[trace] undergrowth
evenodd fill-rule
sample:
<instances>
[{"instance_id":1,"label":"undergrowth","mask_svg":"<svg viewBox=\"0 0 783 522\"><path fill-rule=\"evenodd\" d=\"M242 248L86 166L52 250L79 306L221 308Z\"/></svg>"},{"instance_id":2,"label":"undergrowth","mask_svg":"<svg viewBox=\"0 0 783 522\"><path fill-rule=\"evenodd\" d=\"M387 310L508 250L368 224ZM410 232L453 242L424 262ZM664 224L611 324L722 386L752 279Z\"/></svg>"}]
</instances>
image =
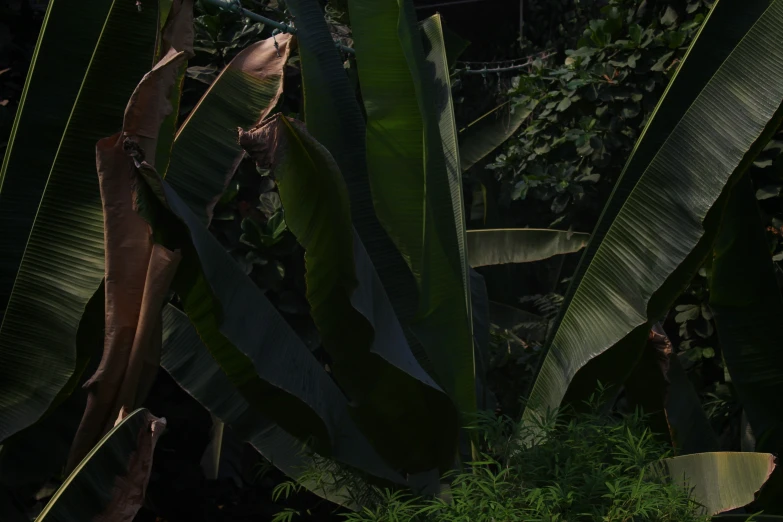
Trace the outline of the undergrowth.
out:
<instances>
[{"instance_id":1,"label":"undergrowth","mask_svg":"<svg viewBox=\"0 0 783 522\"><path fill-rule=\"evenodd\" d=\"M479 413L470 429L475 431L481 446L481 460L444 476L442 493L436 496L417 495L411 492L362 486L343 468L317 466L305 473L306 480L350 489L350 497L361 500L362 510L344 515L346 522L545 522L566 521L645 522L693 522L709 520L684 489L668 481L662 471L660 460L668 456L668 447L651 433L641 413L619 416L602 412L599 401L591 399L587 413L549 415L534 426L524 426L507 417L498 417L489 412ZM277 521L296 521L296 511L279 512ZM280 487L278 494L292 494L299 486L290 483Z\"/></svg>"}]
</instances>

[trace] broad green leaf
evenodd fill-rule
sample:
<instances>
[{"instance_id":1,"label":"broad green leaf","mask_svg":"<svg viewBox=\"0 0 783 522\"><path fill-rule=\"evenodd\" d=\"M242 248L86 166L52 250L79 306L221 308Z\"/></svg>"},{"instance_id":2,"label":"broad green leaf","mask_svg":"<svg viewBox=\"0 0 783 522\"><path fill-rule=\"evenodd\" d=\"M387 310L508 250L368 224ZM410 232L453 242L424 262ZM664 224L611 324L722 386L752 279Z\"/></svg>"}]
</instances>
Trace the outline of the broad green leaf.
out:
<instances>
[{"instance_id":1,"label":"broad green leaf","mask_svg":"<svg viewBox=\"0 0 783 522\"><path fill-rule=\"evenodd\" d=\"M780 395L783 390L783 351L781 323L783 316L783 303L763 225L750 179L747 175L740 182L731 195L715 246L710 277L710 303L724 359L757 441L756 447L763 451L779 452L783 448L783 413L780 406Z\"/></svg>"},{"instance_id":2,"label":"broad green leaf","mask_svg":"<svg viewBox=\"0 0 783 522\"><path fill-rule=\"evenodd\" d=\"M236 129L240 127L247 128L266 118L276 106L283 89L283 70L290 52L291 35L278 35L250 46L237 55L219 75L179 129L175 138L168 170L162 172L166 180L181 196L202 223L208 223L211 219L213 209L234 173L243 153L236 141Z\"/></svg>"},{"instance_id":3,"label":"broad green leaf","mask_svg":"<svg viewBox=\"0 0 783 522\"><path fill-rule=\"evenodd\" d=\"M0 323L2 321L44 190L73 108L113 3L105 0L86 0L80 3L78 10L69 0L50 0L42 25L0 172L0 249ZM152 57L146 58L148 66Z\"/></svg>"},{"instance_id":4,"label":"broad green leaf","mask_svg":"<svg viewBox=\"0 0 783 522\"><path fill-rule=\"evenodd\" d=\"M663 463L672 481L692 490L692 498L705 507L708 516L745 506L753 501L755 494L765 483L775 467L773 455L765 453L715 452L711 453L702 453L665 459Z\"/></svg>"},{"instance_id":5,"label":"broad green leaf","mask_svg":"<svg viewBox=\"0 0 783 522\"><path fill-rule=\"evenodd\" d=\"M37 518L35 522L61 522L101 520L113 520L121 513L130 521L141 506L152 466L152 457L156 443L166 426L166 421L152 416L147 409L139 409L127 415L110 430L79 464L63 483Z\"/></svg>"},{"instance_id":6,"label":"broad green leaf","mask_svg":"<svg viewBox=\"0 0 783 522\"><path fill-rule=\"evenodd\" d=\"M362 95L367 115L366 145L368 174L377 216L410 267L419 289L418 313L411 328L421 342L434 369L436 379L463 412L475 411L474 367L469 294L462 208L454 203L462 200L456 139L448 134L451 107L449 80L442 40L437 23L424 32L426 51L416 23L412 2L349 0L349 5Z\"/></svg>"},{"instance_id":7,"label":"broad green leaf","mask_svg":"<svg viewBox=\"0 0 783 522\"><path fill-rule=\"evenodd\" d=\"M120 128L127 100L138 82L149 69L153 58L157 31L157 10L153 4L139 12L132 2L114 0L108 15L48 175L48 179L0 329L0 441L31 424L47 410L60 392L77 382L81 369L77 363L77 329L87 304L103 278L103 225L100 196L95 166L95 142ZM30 139L36 139L39 133L31 132Z\"/></svg>"},{"instance_id":8,"label":"broad green leaf","mask_svg":"<svg viewBox=\"0 0 783 522\"><path fill-rule=\"evenodd\" d=\"M297 40L302 68L305 123L310 134L329 151L339 167L347 186L353 224L371 259L400 321L406 329L416 314L417 289L412 275L401 255L381 225L375 213L368 175L365 143L366 137L365 120L348 76L334 44L320 7L311 1L291 0L286 3L296 18L298 27ZM408 336L415 354L421 358L421 351L416 345L412 334Z\"/></svg>"},{"instance_id":9,"label":"broad green leaf","mask_svg":"<svg viewBox=\"0 0 783 522\"><path fill-rule=\"evenodd\" d=\"M531 113L531 109L521 106L510 107L511 102L507 102L490 111L476 120L460 131L460 153L461 167L464 172L480 161L512 136Z\"/></svg>"},{"instance_id":10,"label":"broad green leaf","mask_svg":"<svg viewBox=\"0 0 783 522\"><path fill-rule=\"evenodd\" d=\"M783 2L720 0L714 7L642 135L608 203L586 249L570 289L547 354L531 394L525 418L558 406L570 390L570 400L578 400L595 387L595 382L622 382L639 358L651 324L662 317L702 263L711 248L728 191L755 156L781 120L779 108L783 97L783 51L774 43L783 37Z\"/></svg>"},{"instance_id":11,"label":"broad green leaf","mask_svg":"<svg viewBox=\"0 0 783 522\"><path fill-rule=\"evenodd\" d=\"M448 398L416 361L367 253L352 226L347 191L338 167L328 151L308 134L302 123L277 114L250 131L240 131L239 143L259 166L271 166L276 179L288 227L305 249L307 298L324 347L330 355L335 378L354 404L353 417L381 454L397 467L413 472L425 471L437 467L449 469L453 461L454 445L448 443L450 438L456 440L457 418Z\"/></svg>"},{"instance_id":12,"label":"broad green leaf","mask_svg":"<svg viewBox=\"0 0 783 522\"><path fill-rule=\"evenodd\" d=\"M544 229L487 229L485 230L471 230L467 232L468 246L468 259L471 266L475 267L511 263L521 263L538 261L557 255L572 253L580 250L586 245L590 234Z\"/></svg>"},{"instance_id":13,"label":"broad green leaf","mask_svg":"<svg viewBox=\"0 0 783 522\"><path fill-rule=\"evenodd\" d=\"M356 428L350 417L345 397L328 374L262 292L231 257L168 183L160 179L154 170L144 163L139 168L150 190L141 197L143 209L152 226L155 236L170 250L180 249L182 260L172 286L179 296L184 310L210 353L232 384L254 410L300 440L310 442L313 450L323 455L346 459L357 448L367 447L368 443ZM373 466L372 459L368 458L368 466Z\"/></svg>"},{"instance_id":14,"label":"broad green leaf","mask_svg":"<svg viewBox=\"0 0 783 522\"><path fill-rule=\"evenodd\" d=\"M248 442L268 460L287 475L295 478L301 475L312 462L304 444L259 413L247 402L210 354L185 314L170 305L164 308L163 319L164 340L161 364L182 388L196 399L215 416L230 426L240 440ZM367 443L353 447L354 451L346 454L344 462L383 479L403 483L403 478L387 468ZM342 504L347 502L343 492L331 490L323 491L313 485L305 486L324 497ZM344 398L340 407L347 408Z\"/></svg>"}]
</instances>

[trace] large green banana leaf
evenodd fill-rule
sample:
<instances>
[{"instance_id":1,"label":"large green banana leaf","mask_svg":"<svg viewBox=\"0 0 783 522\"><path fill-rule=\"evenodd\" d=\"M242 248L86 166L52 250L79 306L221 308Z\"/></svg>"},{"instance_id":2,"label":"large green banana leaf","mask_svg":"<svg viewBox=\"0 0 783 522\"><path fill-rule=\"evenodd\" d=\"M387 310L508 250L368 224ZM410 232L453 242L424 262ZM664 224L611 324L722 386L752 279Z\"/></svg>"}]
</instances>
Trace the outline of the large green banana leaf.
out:
<instances>
[{"instance_id":1,"label":"large green banana leaf","mask_svg":"<svg viewBox=\"0 0 783 522\"><path fill-rule=\"evenodd\" d=\"M572 253L579 251L586 245L590 234L544 229L485 229L483 230L471 230L467 232L468 255L470 266L475 267L511 263L521 263L538 261L557 255Z\"/></svg>"},{"instance_id":2,"label":"large green banana leaf","mask_svg":"<svg viewBox=\"0 0 783 522\"><path fill-rule=\"evenodd\" d=\"M735 189L730 199L714 249L710 279L710 307L713 313L721 348L732 382L738 393L760 450L777 452L783 449L783 413L780 396L783 391L783 343L781 325L783 314L783 303L751 181L747 175Z\"/></svg>"},{"instance_id":3,"label":"large green banana leaf","mask_svg":"<svg viewBox=\"0 0 783 522\"><path fill-rule=\"evenodd\" d=\"M37 518L35 522L88 522L94 520L131 520L141 506L152 466L152 458L155 445L166 426L165 420L154 417L145 409L139 409L124 417L89 453L74 470L60 487Z\"/></svg>"},{"instance_id":4,"label":"large green banana leaf","mask_svg":"<svg viewBox=\"0 0 783 522\"><path fill-rule=\"evenodd\" d=\"M430 23L422 34L417 27L412 2L349 0L349 4L362 96L367 115L366 147L368 172L376 214L413 272L419 291L418 312L412 328L432 363L436 379L463 411L473 411L476 406L469 289L461 199L461 182L455 128L449 120L451 109L449 78L441 32L437 21Z\"/></svg>"},{"instance_id":5,"label":"large green banana leaf","mask_svg":"<svg viewBox=\"0 0 783 522\"><path fill-rule=\"evenodd\" d=\"M156 237L171 249L179 249L182 253L182 260L172 286L181 299L184 310L207 348L233 385L256 411L298 439L310 442L312 449L323 455L346 459L355 451L371 468L379 458L364 450L370 447L349 416L347 401L332 379L260 290L236 263L167 182L162 181L155 171L143 163L139 169L151 191L143 195L140 207L151 224Z\"/></svg>"},{"instance_id":6,"label":"large green banana leaf","mask_svg":"<svg viewBox=\"0 0 783 522\"><path fill-rule=\"evenodd\" d=\"M154 55L158 21L154 2L140 12L132 2L114 0L111 5L77 98L48 174L48 178L0 329L0 441L35 422L50 406L60 392L77 381L84 362L77 354L77 330L88 301L98 287L103 276L103 225L100 196L95 164L95 143L121 126L127 100L138 82L149 69ZM32 141L48 131L43 128L28 135ZM17 127L22 126L27 114L38 114L31 111L23 111Z\"/></svg>"},{"instance_id":7,"label":"large green banana leaf","mask_svg":"<svg viewBox=\"0 0 783 522\"><path fill-rule=\"evenodd\" d=\"M290 477L298 477L313 463L302 443L253 409L233 385L204 345L185 314L170 305L163 310L164 341L161 364L182 388L195 398L214 415L230 426L239 439L248 442L270 462ZM355 452L347 454L345 462L382 479L402 483L404 479L385 467L377 456L367 459L367 455L375 455L370 447L355 447ZM345 492L331 489L324 491L304 484L316 493L341 504L346 503Z\"/></svg>"},{"instance_id":8,"label":"large green banana leaf","mask_svg":"<svg viewBox=\"0 0 783 522\"><path fill-rule=\"evenodd\" d=\"M413 472L426 471L434 468L449 469L453 462L458 424L456 416L448 398L420 366L409 348L403 331L366 251L352 225L347 190L337 165L327 150L309 134L302 123L277 114L250 131L240 131L239 143L259 166L272 166L285 212L287 225L305 249L307 298L324 347L330 354L335 378L354 404L354 418L381 454L398 467Z\"/></svg>"},{"instance_id":9,"label":"large green banana leaf","mask_svg":"<svg viewBox=\"0 0 783 522\"><path fill-rule=\"evenodd\" d=\"M781 120L779 108L783 97L783 49L777 44L783 37L783 1L718 0L709 15L643 133L609 201L584 254L567 297L553 337L529 399L526 418L559 405L570 390L572 400L593 389L597 378L604 382L622 382L641 354L651 324L662 317L709 253L727 193Z\"/></svg>"},{"instance_id":10,"label":"large green banana leaf","mask_svg":"<svg viewBox=\"0 0 783 522\"><path fill-rule=\"evenodd\" d=\"M236 129L240 127L247 128L264 119L276 106L283 89L283 70L290 52L291 35L279 35L251 45L241 52L226 66L195 107L176 135L167 171L161 170L165 178L188 205L193 213L204 223L208 223L212 216L212 210L229 182L244 153L236 140Z\"/></svg>"},{"instance_id":11,"label":"large green banana leaf","mask_svg":"<svg viewBox=\"0 0 783 522\"><path fill-rule=\"evenodd\" d=\"M512 136L532 112L533 108L525 106L518 106L510 107L511 102L506 102L476 120L460 131L460 153L461 167L464 172L489 154Z\"/></svg>"},{"instance_id":12,"label":"large green banana leaf","mask_svg":"<svg viewBox=\"0 0 783 522\"><path fill-rule=\"evenodd\" d=\"M313 2L302 0L292 0L286 3L296 17L298 29L297 40L302 68L305 123L310 134L329 151L339 167L347 186L353 223L377 271L396 313L405 329L416 315L417 293L414 279L398 250L381 225L375 213L368 175L365 143L366 129L364 117L354 91L319 6ZM420 359L422 354L409 334L412 348Z\"/></svg>"},{"instance_id":13,"label":"large green banana leaf","mask_svg":"<svg viewBox=\"0 0 783 522\"><path fill-rule=\"evenodd\" d=\"M663 463L672 481L692 490L692 498L704 507L707 515L713 515L748 505L754 500L755 495L768 479L775 467L773 455L764 453L715 452L713 453L701 453L665 459Z\"/></svg>"},{"instance_id":14,"label":"large green banana leaf","mask_svg":"<svg viewBox=\"0 0 783 522\"><path fill-rule=\"evenodd\" d=\"M80 3L78 10L67 0L49 1L10 137L9 144L0 169L0 246L0 323L3 317L47 181L70 115L113 2L102 0L87 0Z\"/></svg>"}]
</instances>

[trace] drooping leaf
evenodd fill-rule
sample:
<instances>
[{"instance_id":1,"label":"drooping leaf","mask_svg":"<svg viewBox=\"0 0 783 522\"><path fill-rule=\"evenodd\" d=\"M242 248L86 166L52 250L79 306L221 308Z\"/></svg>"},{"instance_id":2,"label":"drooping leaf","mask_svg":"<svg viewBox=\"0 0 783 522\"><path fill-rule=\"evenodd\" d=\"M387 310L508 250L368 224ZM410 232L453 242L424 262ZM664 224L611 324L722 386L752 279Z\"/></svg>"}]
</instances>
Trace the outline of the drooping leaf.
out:
<instances>
[{"instance_id":1,"label":"drooping leaf","mask_svg":"<svg viewBox=\"0 0 783 522\"><path fill-rule=\"evenodd\" d=\"M103 520L132 521L142 503L152 467L153 454L156 443L166 426L166 420L153 417L147 409L140 409L119 418L117 423L85 457L62 484L37 518L35 522L61 522Z\"/></svg>"},{"instance_id":2,"label":"drooping leaf","mask_svg":"<svg viewBox=\"0 0 783 522\"><path fill-rule=\"evenodd\" d=\"M164 32L164 41L174 43L164 56L140 82L128 101L121 132L99 141L96 148L98 174L104 217L106 336L101 362L95 373L84 385L89 391L84 415L74 440L68 469L72 469L109 429L121 408L130 411L140 406L153 382L159 363L161 339L160 312L181 256L153 243L147 223L134 210L136 196L135 187L140 183L135 164L139 156L154 165L161 125L173 109L168 99L187 56L192 55L193 37L193 0L175 0L170 21Z\"/></svg>"},{"instance_id":3,"label":"drooping leaf","mask_svg":"<svg viewBox=\"0 0 783 522\"><path fill-rule=\"evenodd\" d=\"M153 5L139 12L133 3L115 0L111 5L97 45L48 175L48 179L0 329L0 440L36 421L50 406L61 391L71 388L78 381L81 368L77 368L77 329L87 304L103 278L103 224L98 180L95 171L95 142L120 128L127 100L138 82L149 69L153 57L157 30L157 13ZM29 138L35 140L38 133L32 132Z\"/></svg>"},{"instance_id":4,"label":"drooping leaf","mask_svg":"<svg viewBox=\"0 0 783 522\"><path fill-rule=\"evenodd\" d=\"M305 445L259 413L245 400L210 354L185 314L170 305L163 310L164 339L161 364L183 389L195 398L216 417L228 424L239 439L248 442L268 460L287 475L295 478L301 475L311 463ZM369 446L356 446L355 451L356 458L346 460L355 467L360 467L374 476L402 483L403 479L381 466L372 468L381 461L357 460L373 453ZM346 503L344 492L329 490L325 491L309 485L314 492L340 504Z\"/></svg>"},{"instance_id":5,"label":"drooping leaf","mask_svg":"<svg viewBox=\"0 0 783 522\"><path fill-rule=\"evenodd\" d=\"M412 329L422 344L433 367L436 379L463 412L472 412L475 408L474 368L463 210L457 203L462 200L457 146L451 113L450 85L442 39L437 19L425 27L423 44L411 2L349 0L349 5L362 95L367 115L367 168L377 216L408 264L416 280L419 293L418 311Z\"/></svg>"},{"instance_id":6,"label":"drooping leaf","mask_svg":"<svg viewBox=\"0 0 783 522\"><path fill-rule=\"evenodd\" d=\"M662 317L682 288L686 286L710 250L727 196L723 188L732 186L780 122L779 108L783 97L783 53L765 51L783 36L783 2L720 0L709 15L641 137L607 205L576 272L547 354L530 396L525 418L559 405L563 398L578 400L600 380L604 382L622 382L639 357L651 324ZM746 81L752 69L754 82Z\"/></svg>"},{"instance_id":7,"label":"drooping leaf","mask_svg":"<svg viewBox=\"0 0 783 522\"><path fill-rule=\"evenodd\" d=\"M708 515L712 515L745 506L753 501L755 495L768 479L775 467L773 455L765 453L715 452L711 453L702 453L665 459L663 463L672 481L692 490L692 496L694 500L704 506Z\"/></svg>"},{"instance_id":8,"label":"drooping leaf","mask_svg":"<svg viewBox=\"0 0 783 522\"><path fill-rule=\"evenodd\" d=\"M425 471L437 467L448 469L453 461L454 445L449 443L449 438L456 440L457 418L447 397L419 365L409 348L404 334L366 251L352 226L347 191L337 165L326 149L309 135L301 123L277 114L250 131L240 131L239 143L260 167L272 167L286 214L286 224L305 249L307 293L313 319L319 330L324 348L329 352L335 377L354 404L354 419L388 461L411 472Z\"/></svg>"},{"instance_id":9,"label":"drooping leaf","mask_svg":"<svg viewBox=\"0 0 783 522\"><path fill-rule=\"evenodd\" d=\"M710 276L710 303L724 359L756 439L756 447L762 451L779 452L783 447L783 412L780 407L780 395L783 390L783 346L780 327L783 314L783 302L750 178L745 176L731 195L715 246Z\"/></svg>"},{"instance_id":10,"label":"drooping leaf","mask_svg":"<svg viewBox=\"0 0 783 522\"><path fill-rule=\"evenodd\" d=\"M376 217L367 169L365 120L351 84L319 6L312 2L299 0L290 0L287 4L296 18L298 28L297 39L302 67L305 123L310 134L329 151L339 167L347 186L353 223L377 271L400 322L406 329L416 314L417 302L417 290L413 276L401 255ZM412 335L408 336L415 354L422 356Z\"/></svg>"},{"instance_id":11,"label":"drooping leaf","mask_svg":"<svg viewBox=\"0 0 783 522\"><path fill-rule=\"evenodd\" d=\"M49 175L70 116L113 3L102 0L86 0L77 10L66 0L51 0L48 5L21 98L0 173L0 252L0 324L6 309L24 252ZM60 65L68 63L64 70Z\"/></svg>"},{"instance_id":12,"label":"drooping leaf","mask_svg":"<svg viewBox=\"0 0 783 522\"><path fill-rule=\"evenodd\" d=\"M506 102L476 120L460 131L460 157L461 167L464 172L477 163L510 138L519 128L532 111L522 106L510 107L510 102Z\"/></svg>"},{"instance_id":13,"label":"drooping leaf","mask_svg":"<svg viewBox=\"0 0 783 522\"><path fill-rule=\"evenodd\" d=\"M586 245L590 234L544 229L487 229L485 230L471 230L467 232L468 244L468 258L471 266L475 267L500 264L533 262L549 258L553 256L576 252L580 250Z\"/></svg>"},{"instance_id":14,"label":"drooping leaf","mask_svg":"<svg viewBox=\"0 0 783 522\"><path fill-rule=\"evenodd\" d=\"M180 248L183 258L172 285L181 299L184 310L210 353L232 384L253 409L299 440L309 442L314 452L344 460L361 469L384 469L384 465L350 418L347 401L332 379L271 303L194 214L168 183L160 179L155 171L144 163L139 168L149 188L144 204L155 235L170 249Z\"/></svg>"},{"instance_id":15,"label":"drooping leaf","mask_svg":"<svg viewBox=\"0 0 783 522\"><path fill-rule=\"evenodd\" d=\"M247 128L266 118L276 106L283 89L283 70L290 52L291 36L284 34L255 43L238 54L212 84L177 132L167 171L160 171L164 177L181 196L202 223L208 223L212 216L212 211L233 175L244 153L236 142L236 129L240 127Z\"/></svg>"}]
</instances>

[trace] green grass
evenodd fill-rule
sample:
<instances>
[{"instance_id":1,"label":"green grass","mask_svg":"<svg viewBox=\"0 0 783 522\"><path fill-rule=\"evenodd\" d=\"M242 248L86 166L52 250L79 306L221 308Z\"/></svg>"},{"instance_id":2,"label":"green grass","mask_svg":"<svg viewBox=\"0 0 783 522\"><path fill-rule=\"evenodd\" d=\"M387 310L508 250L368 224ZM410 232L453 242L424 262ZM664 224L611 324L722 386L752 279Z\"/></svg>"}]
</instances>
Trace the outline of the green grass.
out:
<instances>
[{"instance_id":1,"label":"green grass","mask_svg":"<svg viewBox=\"0 0 783 522\"><path fill-rule=\"evenodd\" d=\"M342 515L349 522L548 522L563 521L648 522L687 522L706 521L710 518L700 514L700 506L689 498L688 492L666 480L655 464L668 455L669 447L650 432L641 413L622 416L601 413L598 401L591 401L588 414L551 414L533 431L506 417L497 417L490 412L481 413L470 428L477 431L482 444L481 461L470 463L462 472L454 472L443 478L444 491L436 497L419 496L407 491L384 490L362 486L344 470L337 474L332 466L329 472L311 470L306 474L310 480L317 479L323 484L339 484L350 487L366 507L359 512ZM279 520L298 520L295 511L279 513Z\"/></svg>"}]
</instances>

